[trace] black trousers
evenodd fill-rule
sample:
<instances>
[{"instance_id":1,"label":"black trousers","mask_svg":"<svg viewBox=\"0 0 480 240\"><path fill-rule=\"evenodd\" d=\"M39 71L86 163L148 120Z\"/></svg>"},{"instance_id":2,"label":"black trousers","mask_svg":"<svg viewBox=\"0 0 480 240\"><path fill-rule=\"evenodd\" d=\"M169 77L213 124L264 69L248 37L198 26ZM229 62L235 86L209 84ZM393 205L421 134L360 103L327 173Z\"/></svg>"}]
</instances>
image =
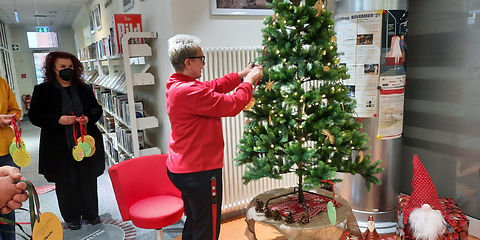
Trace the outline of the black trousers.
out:
<instances>
[{"instance_id":1,"label":"black trousers","mask_svg":"<svg viewBox=\"0 0 480 240\"><path fill-rule=\"evenodd\" d=\"M219 238L221 216L222 196L223 187L222 182L222 169L217 169L193 173L179 174L172 173L168 170L168 175L173 184L181 191L184 204L184 208L186 216L186 220L182 235L182 240L215 240ZM212 198L212 178L216 178L216 199ZM216 202L216 219L213 218L212 207L212 202ZM213 235L214 227L215 225L215 238Z\"/></svg>"},{"instance_id":2,"label":"black trousers","mask_svg":"<svg viewBox=\"0 0 480 240\"><path fill-rule=\"evenodd\" d=\"M97 177L86 177L79 179L76 184L56 182L55 184L56 188L56 194L61 214L65 222L79 222L83 216L83 218L89 220L94 220L98 215L98 202L97 181Z\"/></svg>"}]
</instances>

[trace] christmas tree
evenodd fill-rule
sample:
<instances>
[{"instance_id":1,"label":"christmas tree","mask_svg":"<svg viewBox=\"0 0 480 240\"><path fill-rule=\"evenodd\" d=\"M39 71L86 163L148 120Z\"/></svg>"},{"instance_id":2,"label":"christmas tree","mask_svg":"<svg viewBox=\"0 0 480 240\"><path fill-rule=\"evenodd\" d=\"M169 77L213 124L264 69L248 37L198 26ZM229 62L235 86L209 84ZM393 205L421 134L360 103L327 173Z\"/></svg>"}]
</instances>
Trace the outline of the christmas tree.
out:
<instances>
[{"instance_id":1,"label":"christmas tree","mask_svg":"<svg viewBox=\"0 0 480 240\"><path fill-rule=\"evenodd\" d=\"M294 172L299 178L299 202L303 199L302 188L311 189L321 184L323 180L340 181L334 178L337 171L363 175L368 189L372 183L381 184L380 180L373 175L384 170L379 167L380 161L370 162L370 155L363 155L367 148L368 137L361 129L361 125L355 117L355 100L348 96L349 90L341 81L348 78L345 66L339 65L335 33L333 29L334 23L331 12L326 10L321 0L287 1L274 0L269 6L274 10L274 14L265 18L263 31L263 52L259 60L264 68L264 77L258 84L251 103L246 110L247 122L235 161L237 165L247 165L243 178L245 183L265 177L280 179L282 174Z\"/></svg>"}]
</instances>

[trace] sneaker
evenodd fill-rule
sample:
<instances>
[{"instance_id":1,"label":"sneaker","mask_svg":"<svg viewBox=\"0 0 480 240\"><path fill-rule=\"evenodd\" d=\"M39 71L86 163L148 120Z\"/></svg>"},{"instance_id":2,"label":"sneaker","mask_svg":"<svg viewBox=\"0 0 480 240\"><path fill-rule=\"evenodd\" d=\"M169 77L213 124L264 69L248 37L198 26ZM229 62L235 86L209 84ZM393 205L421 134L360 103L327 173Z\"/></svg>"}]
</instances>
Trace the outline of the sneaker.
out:
<instances>
[{"instance_id":1,"label":"sneaker","mask_svg":"<svg viewBox=\"0 0 480 240\"><path fill-rule=\"evenodd\" d=\"M77 230L81 228L81 226L80 222L67 222L67 227L72 230Z\"/></svg>"}]
</instances>

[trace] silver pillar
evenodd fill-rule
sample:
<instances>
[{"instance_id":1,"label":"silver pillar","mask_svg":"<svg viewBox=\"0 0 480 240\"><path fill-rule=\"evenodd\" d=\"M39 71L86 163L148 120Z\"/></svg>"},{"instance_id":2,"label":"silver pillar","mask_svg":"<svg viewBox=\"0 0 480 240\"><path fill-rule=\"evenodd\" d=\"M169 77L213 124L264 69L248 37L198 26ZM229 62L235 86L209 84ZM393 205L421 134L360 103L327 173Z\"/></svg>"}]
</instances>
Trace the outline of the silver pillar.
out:
<instances>
[{"instance_id":1,"label":"silver pillar","mask_svg":"<svg viewBox=\"0 0 480 240\"><path fill-rule=\"evenodd\" d=\"M351 205L360 227L364 231L367 226L368 215L374 215L376 228L379 233L387 233L394 232L396 227L396 218L397 196L399 194L400 182L400 170L402 139L380 140L377 139L378 118L367 118L362 120L363 126L363 130L368 134L370 149L367 153L370 153L372 161L382 160L381 166L386 170L377 176L382 180L382 185L378 186L373 186L369 192L365 187L365 182L360 175L340 174L343 179L343 183L337 184L340 190L339 194L347 200ZM350 13L360 11L385 9L390 10L407 10L408 0L336 0L335 5L331 7L335 14Z\"/></svg>"}]
</instances>

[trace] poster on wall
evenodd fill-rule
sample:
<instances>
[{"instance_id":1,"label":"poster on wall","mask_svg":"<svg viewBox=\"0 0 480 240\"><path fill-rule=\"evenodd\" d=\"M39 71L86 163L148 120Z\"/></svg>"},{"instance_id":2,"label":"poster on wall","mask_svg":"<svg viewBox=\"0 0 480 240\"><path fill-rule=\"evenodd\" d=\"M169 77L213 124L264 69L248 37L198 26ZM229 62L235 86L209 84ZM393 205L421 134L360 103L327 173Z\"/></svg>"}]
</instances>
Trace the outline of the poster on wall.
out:
<instances>
[{"instance_id":1,"label":"poster on wall","mask_svg":"<svg viewBox=\"0 0 480 240\"><path fill-rule=\"evenodd\" d=\"M399 89L381 90L379 100L379 107L378 130L378 139L389 139L401 137L403 129L404 102L404 87Z\"/></svg>"},{"instance_id":2,"label":"poster on wall","mask_svg":"<svg viewBox=\"0 0 480 240\"><path fill-rule=\"evenodd\" d=\"M349 79L344 80L344 84L350 86L354 86L355 90L354 96L357 102L356 113L358 117L367 118L377 117L377 106L378 92L377 88L380 74L380 62L382 35L382 15L377 11L364 11L335 16L335 28L337 39L338 52L344 53L340 57L340 65L345 65L348 69L347 74L351 75Z\"/></svg>"},{"instance_id":3,"label":"poster on wall","mask_svg":"<svg viewBox=\"0 0 480 240\"><path fill-rule=\"evenodd\" d=\"M101 17L100 4L96 4L95 6L94 13L96 25L97 31L100 31L102 28L102 22Z\"/></svg>"},{"instance_id":4,"label":"poster on wall","mask_svg":"<svg viewBox=\"0 0 480 240\"><path fill-rule=\"evenodd\" d=\"M405 75L407 45L406 41L408 30L408 12L404 10L384 10L383 13L382 27L383 31L382 37L381 64L380 74L383 76L390 76Z\"/></svg>"}]
</instances>

